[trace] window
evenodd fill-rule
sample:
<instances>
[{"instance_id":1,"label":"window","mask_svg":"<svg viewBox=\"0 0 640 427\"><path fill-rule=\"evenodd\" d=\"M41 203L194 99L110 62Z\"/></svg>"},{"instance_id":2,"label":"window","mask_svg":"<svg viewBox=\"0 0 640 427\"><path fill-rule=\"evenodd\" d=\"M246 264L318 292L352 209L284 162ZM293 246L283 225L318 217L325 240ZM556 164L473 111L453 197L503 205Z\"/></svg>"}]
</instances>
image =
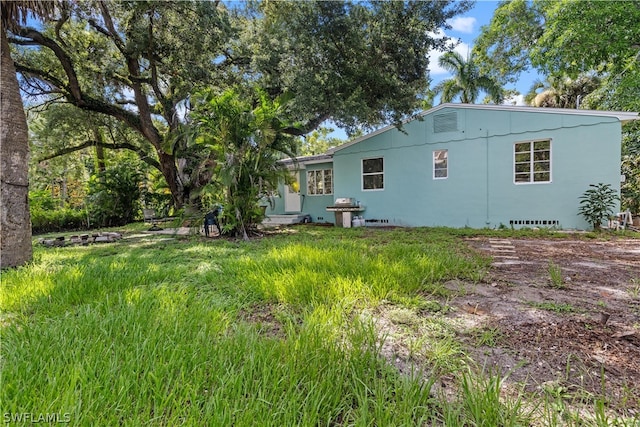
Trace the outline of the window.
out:
<instances>
[{"instance_id":1,"label":"window","mask_svg":"<svg viewBox=\"0 0 640 427\"><path fill-rule=\"evenodd\" d=\"M315 195L332 194L332 169L327 169L323 170L319 170L307 171L307 185L308 189L307 194L310 195Z\"/></svg>"},{"instance_id":2,"label":"window","mask_svg":"<svg viewBox=\"0 0 640 427\"><path fill-rule=\"evenodd\" d=\"M383 158L362 159L362 176L363 190L380 190L384 189L384 163Z\"/></svg>"},{"instance_id":3,"label":"window","mask_svg":"<svg viewBox=\"0 0 640 427\"><path fill-rule=\"evenodd\" d=\"M514 183L524 183L551 182L551 140L543 140L541 141L522 142L514 144Z\"/></svg>"},{"instance_id":4,"label":"window","mask_svg":"<svg viewBox=\"0 0 640 427\"><path fill-rule=\"evenodd\" d=\"M448 176L448 150L437 150L433 152L433 179L446 179Z\"/></svg>"}]
</instances>

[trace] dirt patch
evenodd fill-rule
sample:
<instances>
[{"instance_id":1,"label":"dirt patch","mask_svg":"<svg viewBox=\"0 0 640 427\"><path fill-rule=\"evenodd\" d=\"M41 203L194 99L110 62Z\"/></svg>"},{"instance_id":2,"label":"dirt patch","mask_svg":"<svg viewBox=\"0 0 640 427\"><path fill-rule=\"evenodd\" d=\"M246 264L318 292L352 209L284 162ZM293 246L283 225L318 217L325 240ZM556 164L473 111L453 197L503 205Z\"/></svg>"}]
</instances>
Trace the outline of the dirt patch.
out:
<instances>
[{"instance_id":1,"label":"dirt patch","mask_svg":"<svg viewBox=\"0 0 640 427\"><path fill-rule=\"evenodd\" d=\"M484 253L493 256L494 261L486 283L474 285L450 282L447 286L458 294L451 303L459 309L449 315L493 331L499 338L493 347L475 347L472 339L468 339L468 353L481 365L496 366L509 375L509 380L525 385L528 391L554 389L589 397L605 397L611 407L636 411L640 409L640 323L640 239L616 239L605 241L567 240L504 240L477 238L468 241L471 246Z\"/></svg>"},{"instance_id":2,"label":"dirt patch","mask_svg":"<svg viewBox=\"0 0 640 427\"><path fill-rule=\"evenodd\" d=\"M484 283L449 282L445 285L454 295L444 302L451 309L435 313L416 313L423 318L422 322L405 314L402 321L394 320L393 309L382 305L373 316L385 341L381 352L403 372L413 370L412 366L421 363L420 352L409 348L416 343L416 334L411 338L411 329L417 329L417 335L424 335L424 326L434 319L446 319L464 348L462 352L470 357L478 367L497 370L507 378L506 383L538 395L554 396L593 407L594 400L604 398L610 410L632 417L640 415L640 335L640 239L587 240L571 239L497 239L482 237L467 240L470 246L494 259ZM432 345L432 338L420 347Z\"/></svg>"},{"instance_id":3,"label":"dirt patch","mask_svg":"<svg viewBox=\"0 0 640 427\"><path fill-rule=\"evenodd\" d=\"M284 338L285 334L285 327L278 315L283 310L275 304L260 305L256 304L241 310L238 314L239 319L257 327L259 332L265 336L273 338Z\"/></svg>"}]
</instances>

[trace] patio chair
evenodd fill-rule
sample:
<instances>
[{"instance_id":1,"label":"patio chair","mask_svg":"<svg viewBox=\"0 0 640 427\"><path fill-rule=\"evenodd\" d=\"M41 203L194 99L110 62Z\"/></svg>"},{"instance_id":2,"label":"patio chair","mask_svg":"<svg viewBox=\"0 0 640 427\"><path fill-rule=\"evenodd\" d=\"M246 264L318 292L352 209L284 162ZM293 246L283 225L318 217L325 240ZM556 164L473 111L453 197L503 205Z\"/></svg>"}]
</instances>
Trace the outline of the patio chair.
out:
<instances>
[{"instance_id":1,"label":"patio chair","mask_svg":"<svg viewBox=\"0 0 640 427\"><path fill-rule=\"evenodd\" d=\"M154 209L149 209L145 208L144 210L143 208L143 215L144 221L145 223L149 223L153 226L147 231L159 231L163 229L157 225L159 221L159 218L158 218Z\"/></svg>"}]
</instances>

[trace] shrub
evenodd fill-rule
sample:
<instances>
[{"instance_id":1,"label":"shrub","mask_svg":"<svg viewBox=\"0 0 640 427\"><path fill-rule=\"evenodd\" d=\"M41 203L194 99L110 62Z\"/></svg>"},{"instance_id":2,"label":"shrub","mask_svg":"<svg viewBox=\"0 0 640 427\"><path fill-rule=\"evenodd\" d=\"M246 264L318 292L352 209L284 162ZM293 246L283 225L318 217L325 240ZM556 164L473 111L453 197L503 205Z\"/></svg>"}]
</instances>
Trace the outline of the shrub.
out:
<instances>
[{"instance_id":1,"label":"shrub","mask_svg":"<svg viewBox=\"0 0 640 427\"><path fill-rule=\"evenodd\" d=\"M599 183L590 185L590 189L586 190L580 198L580 205L579 213L593 226L594 230L599 230L603 221L612 214L617 201L619 197L616 191L612 189L610 184Z\"/></svg>"},{"instance_id":2,"label":"shrub","mask_svg":"<svg viewBox=\"0 0 640 427\"><path fill-rule=\"evenodd\" d=\"M140 208L140 199L141 195L140 184L143 175L137 170L137 165L130 162L122 162L102 172L91 177L89 184L89 194L87 200L87 207L92 225L103 227L123 225L133 221Z\"/></svg>"},{"instance_id":3,"label":"shrub","mask_svg":"<svg viewBox=\"0 0 640 427\"><path fill-rule=\"evenodd\" d=\"M50 191L46 190L29 190L29 205L31 209L35 209L54 210L57 204L52 195Z\"/></svg>"},{"instance_id":4,"label":"shrub","mask_svg":"<svg viewBox=\"0 0 640 427\"><path fill-rule=\"evenodd\" d=\"M53 232L76 230L86 229L88 225L87 222L87 214L85 209L73 209L67 208L54 210L48 209L44 209L36 205L31 207L30 211L31 215L32 229L32 233L37 234Z\"/></svg>"}]
</instances>

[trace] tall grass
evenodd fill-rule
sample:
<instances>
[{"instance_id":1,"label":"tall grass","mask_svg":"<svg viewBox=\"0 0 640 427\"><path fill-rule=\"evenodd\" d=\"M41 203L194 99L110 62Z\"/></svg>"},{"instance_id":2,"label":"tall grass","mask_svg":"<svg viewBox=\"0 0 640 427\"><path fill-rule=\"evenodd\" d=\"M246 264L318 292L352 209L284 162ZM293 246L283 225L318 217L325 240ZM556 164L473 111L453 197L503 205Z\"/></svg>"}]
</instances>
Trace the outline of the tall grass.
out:
<instances>
[{"instance_id":1,"label":"tall grass","mask_svg":"<svg viewBox=\"0 0 640 427\"><path fill-rule=\"evenodd\" d=\"M442 231L418 230L337 230L309 227L247 243L170 239L159 236L125 239L113 245L48 249L37 247L33 264L3 273L0 291L1 375L0 400L3 414L68 414L73 425L412 425L442 422L441 405L430 395L434 379L401 375L380 356L380 341L371 322L357 315L363 309L391 297L410 299L418 293L444 293L443 282L453 278L477 280L489 262L468 251L464 245ZM267 334L260 322L275 325Z\"/></svg>"}]
</instances>

